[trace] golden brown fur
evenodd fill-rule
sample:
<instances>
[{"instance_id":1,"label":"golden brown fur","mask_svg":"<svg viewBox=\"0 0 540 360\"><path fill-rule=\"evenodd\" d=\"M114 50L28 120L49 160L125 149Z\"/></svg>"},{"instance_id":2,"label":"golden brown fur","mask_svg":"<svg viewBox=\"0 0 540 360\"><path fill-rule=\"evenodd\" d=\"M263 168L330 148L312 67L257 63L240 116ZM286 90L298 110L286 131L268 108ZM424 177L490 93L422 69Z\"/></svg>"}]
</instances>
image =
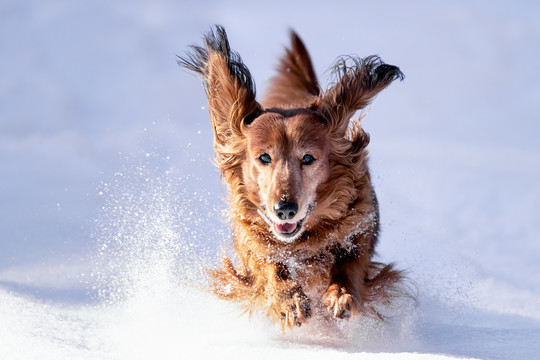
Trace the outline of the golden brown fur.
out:
<instances>
[{"instance_id":1,"label":"golden brown fur","mask_svg":"<svg viewBox=\"0 0 540 360\"><path fill-rule=\"evenodd\" d=\"M257 103L253 79L238 55L230 49L225 30L219 26L206 36L204 47L193 46L186 58L180 58L179 63L202 76L208 98L210 117L214 132L216 160L224 180L229 186L234 249L238 259L236 265L225 256L222 268L210 271L213 292L223 298L243 303L247 311L262 310L284 327L303 324L314 313L323 313L332 318L346 318L363 314L377 314L372 304L388 301L402 276L391 264L386 265L372 261L379 230L379 211L367 164L367 148L369 138L353 115L370 103L374 96L395 80L404 78L398 67L385 64L375 55L364 59L340 58L334 68L335 82L323 93L320 88L308 52L297 35L292 33L292 45L283 58L264 98Z\"/></svg>"}]
</instances>

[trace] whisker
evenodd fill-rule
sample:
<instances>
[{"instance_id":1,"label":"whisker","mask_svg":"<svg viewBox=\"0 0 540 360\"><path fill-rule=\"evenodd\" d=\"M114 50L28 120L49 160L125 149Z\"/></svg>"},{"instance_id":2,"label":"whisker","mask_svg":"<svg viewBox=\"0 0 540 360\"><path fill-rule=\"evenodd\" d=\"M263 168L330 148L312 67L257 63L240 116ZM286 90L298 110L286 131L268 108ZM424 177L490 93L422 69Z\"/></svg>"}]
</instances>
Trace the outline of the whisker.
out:
<instances>
[{"instance_id":1,"label":"whisker","mask_svg":"<svg viewBox=\"0 0 540 360\"><path fill-rule=\"evenodd\" d=\"M266 215L266 214L259 209L257 209L258 214L262 217L262 218L269 226L273 226L272 222L271 221Z\"/></svg>"}]
</instances>

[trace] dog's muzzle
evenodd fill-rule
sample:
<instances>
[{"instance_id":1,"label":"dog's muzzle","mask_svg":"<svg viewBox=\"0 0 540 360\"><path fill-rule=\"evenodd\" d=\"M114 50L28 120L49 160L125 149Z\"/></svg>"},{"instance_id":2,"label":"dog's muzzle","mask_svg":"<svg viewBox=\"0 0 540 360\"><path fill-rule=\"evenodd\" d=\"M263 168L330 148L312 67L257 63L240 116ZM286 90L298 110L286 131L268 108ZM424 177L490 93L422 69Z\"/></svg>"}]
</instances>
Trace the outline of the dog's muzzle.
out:
<instances>
[{"instance_id":1,"label":"dog's muzzle","mask_svg":"<svg viewBox=\"0 0 540 360\"><path fill-rule=\"evenodd\" d=\"M301 232L303 222L305 218L300 220L296 222L290 222L282 221L286 219L284 219L280 222L274 222L262 211L259 208L257 211L264 221L269 225L271 230L274 234L276 238L280 241L289 243L295 241L298 236ZM295 213L291 218L294 218Z\"/></svg>"}]
</instances>

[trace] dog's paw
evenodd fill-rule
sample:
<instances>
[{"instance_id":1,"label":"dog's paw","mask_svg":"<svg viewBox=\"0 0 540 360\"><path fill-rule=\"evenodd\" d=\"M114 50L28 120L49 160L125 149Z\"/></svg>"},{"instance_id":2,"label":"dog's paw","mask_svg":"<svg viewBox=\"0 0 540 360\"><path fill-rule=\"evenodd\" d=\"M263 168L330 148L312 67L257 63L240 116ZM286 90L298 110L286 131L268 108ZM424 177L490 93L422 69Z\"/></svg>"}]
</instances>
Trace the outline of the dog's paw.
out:
<instances>
[{"instance_id":1,"label":"dog's paw","mask_svg":"<svg viewBox=\"0 0 540 360\"><path fill-rule=\"evenodd\" d=\"M287 294L280 300L280 311L279 309L281 325L283 329L295 326L301 326L311 315L311 307L309 299L300 288L296 288L291 291L287 291Z\"/></svg>"},{"instance_id":2,"label":"dog's paw","mask_svg":"<svg viewBox=\"0 0 540 360\"><path fill-rule=\"evenodd\" d=\"M323 298L323 303L327 306L328 310L334 318L348 319L352 317L357 317L359 313L359 305L358 300L353 297L346 289L335 284L332 284L328 289Z\"/></svg>"}]
</instances>

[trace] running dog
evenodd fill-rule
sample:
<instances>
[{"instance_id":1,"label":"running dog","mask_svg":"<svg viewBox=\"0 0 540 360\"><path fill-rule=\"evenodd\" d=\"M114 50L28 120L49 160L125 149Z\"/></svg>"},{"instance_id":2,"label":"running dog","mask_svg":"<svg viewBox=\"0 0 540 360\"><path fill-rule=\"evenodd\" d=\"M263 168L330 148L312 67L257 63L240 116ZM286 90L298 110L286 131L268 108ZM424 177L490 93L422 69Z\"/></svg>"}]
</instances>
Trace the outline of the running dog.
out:
<instances>
[{"instance_id":1,"label":"running dog","mask_svg":"<svg viewBox=\"0 0 540 360\"><path fill-rule=\"evenodd\" d=\"M404 76L398 67L386 64L376 55L364 58L340 57L333 67L333 82L325 91L321 90L309 55L302 41L295 33L291 32L291 46L280 61L277 74L271 81L268 91L260 101L256 100L255 84L250 72L237 53L231 50L224 27L217 26L204 37L204 46L192 46L190 52L177 60L179 64L201 76L208 99L210 119L214 134L215 160L230 191L230 214L233 230L233 247L237 258L234 263L225 255L222 268L209 271L212 281L212 291L220 297L241 303L247 311L262 310L284 328L299 326L315 314L338 319L369 315L381 316L375 305L387 302L394 296L404 275L392 265L373 261L379 230L379 210L367 163L369 137L353 114L367 106L376 95L397 79L403 80Z\"/></svg>"}]
</instances>

